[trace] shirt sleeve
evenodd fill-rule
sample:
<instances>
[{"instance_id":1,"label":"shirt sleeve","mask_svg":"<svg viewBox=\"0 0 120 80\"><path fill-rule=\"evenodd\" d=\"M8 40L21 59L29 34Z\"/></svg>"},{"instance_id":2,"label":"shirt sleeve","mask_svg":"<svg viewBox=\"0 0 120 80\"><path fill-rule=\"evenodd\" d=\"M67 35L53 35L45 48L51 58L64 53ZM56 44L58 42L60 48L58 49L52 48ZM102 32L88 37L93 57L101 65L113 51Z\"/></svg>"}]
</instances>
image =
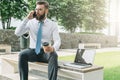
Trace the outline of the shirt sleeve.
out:
<instances>
[{"instance_id":1,"label":"shirt sleeve","mask_svg":"<svg viewBox=\"0 0 120 80\"><path fill-rule=\"evenodd\" d=\"M61 41L58 29L58 26L55 22L53 32L53 39L54 43L53 46L55 50L55 51L59 50L60 44L61 46Z\"/></svg>"},{"instance_id":2,"label":"shirt sleeve","mask_svg":"<svg viewBox=\"0 0 120 80\"><path fill-rule=\"evenodd\" d=\"M15 31L15 35L20 36L26 33L27 31L28 33L29 26L28 28L29 24L28 23L29 19L25 18L27 19L24 19L21 25L17 27Z\"/></svg>"}]
</instances>

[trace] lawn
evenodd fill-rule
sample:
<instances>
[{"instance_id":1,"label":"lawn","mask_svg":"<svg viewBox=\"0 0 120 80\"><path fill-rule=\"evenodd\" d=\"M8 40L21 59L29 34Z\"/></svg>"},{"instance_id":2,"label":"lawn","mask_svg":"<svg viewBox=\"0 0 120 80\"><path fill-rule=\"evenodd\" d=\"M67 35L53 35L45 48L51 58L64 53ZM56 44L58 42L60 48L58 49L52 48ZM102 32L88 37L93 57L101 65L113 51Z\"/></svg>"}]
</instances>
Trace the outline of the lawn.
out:
<instances>
[{"instance_id":1,"label":"lawn","mask_svg":"<svg viewBox=\"0 0 120 80\"><path fill-rule=\"evenodd\" d=\"M104 80L119 80L120 78L120 51L115 51L113 52L106 52L98 53L96 54L94 64L97 65L104 66ZM69 56L59 57L59 60L72 61L74 60L75 55L71 55L73 56Z\"/></svg>"}]
</instances>

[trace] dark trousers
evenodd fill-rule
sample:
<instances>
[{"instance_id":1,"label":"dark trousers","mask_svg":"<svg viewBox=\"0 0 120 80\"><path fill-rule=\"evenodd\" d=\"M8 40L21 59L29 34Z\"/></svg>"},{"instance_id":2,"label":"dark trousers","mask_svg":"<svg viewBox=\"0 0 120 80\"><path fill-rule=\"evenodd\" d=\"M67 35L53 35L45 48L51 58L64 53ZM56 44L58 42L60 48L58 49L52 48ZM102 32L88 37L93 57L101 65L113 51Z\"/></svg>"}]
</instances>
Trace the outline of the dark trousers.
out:
<instances>
[{"instance_id":1,"label":"dark trousers","mask_svg":"<svg viewBox=\"0 0 120 80\"><path fill-rule=\"evenodd\" d=\"M58 60L57 62L58 57L56 53L56 52L51 53L47 54L49 53L44 53L43 49L42 48L40 54L36 55L38 54L36 54L34 49L29 49L31 48L27 49L26 49L22 51L21 52L19 55L19 66L20 80L28 80L28 70L29 72L28 66L28 62L43 62L48 63L48 76L49 80L57 80L58 65Z\"/></svg>"}]
</instances>

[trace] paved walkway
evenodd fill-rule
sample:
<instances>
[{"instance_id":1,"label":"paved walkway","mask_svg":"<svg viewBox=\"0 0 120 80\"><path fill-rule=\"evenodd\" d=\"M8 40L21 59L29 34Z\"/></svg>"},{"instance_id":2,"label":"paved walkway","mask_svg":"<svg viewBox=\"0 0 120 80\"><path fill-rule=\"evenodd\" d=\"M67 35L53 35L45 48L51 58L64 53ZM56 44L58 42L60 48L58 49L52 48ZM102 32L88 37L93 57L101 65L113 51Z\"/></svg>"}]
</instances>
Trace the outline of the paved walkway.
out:
<instances>
[{"instance_id":1,"label":"paved walkway","mask_svg":"<svg viewBox=\"0 0 120 80\"><path fill-rule=\"evenodd\" d=\"M76 54L77 49L60 49L62 50L58 51L58 55L61 56L66 56ZM110 48L105 48L95 49L96 51L96 53L107 52L116 51L120 51L120 47L112 47Z\"/></svg>"}]
</instances>

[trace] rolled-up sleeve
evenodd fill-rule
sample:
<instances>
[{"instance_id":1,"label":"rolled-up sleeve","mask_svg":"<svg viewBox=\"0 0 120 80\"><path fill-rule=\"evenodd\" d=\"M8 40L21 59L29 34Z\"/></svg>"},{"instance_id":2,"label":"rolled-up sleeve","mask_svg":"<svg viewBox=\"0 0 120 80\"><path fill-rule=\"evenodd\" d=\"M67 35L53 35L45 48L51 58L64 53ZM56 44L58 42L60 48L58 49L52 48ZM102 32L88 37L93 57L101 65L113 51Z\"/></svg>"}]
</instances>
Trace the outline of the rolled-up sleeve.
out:
<instances>
[{"instance_id":1,"label":"rolled-up sleeve","mask_svg":"<svg viewBox=\"0 0 120 80\"><path fill-rule=\"evenodd\" d=\"M55 22L53 32L53 39L54 43L53 46L55 50L55 51L59 50L61 43L61 41L58 29L58 26Z\"/></svg>"},{"instance_id":2,"label":"rolled-up sleeve","mask_svg":"<svg viewBox=\"0 0 120 80\"><path fill-rule=\"evenodd\" d=\"M20 36L27 32L28 32L29 26L28 28L28 23L29 19L25 18L27 19L24 19L21 25L17 27L15 31L15 35Z\"/></svg>"}]
</instances>

